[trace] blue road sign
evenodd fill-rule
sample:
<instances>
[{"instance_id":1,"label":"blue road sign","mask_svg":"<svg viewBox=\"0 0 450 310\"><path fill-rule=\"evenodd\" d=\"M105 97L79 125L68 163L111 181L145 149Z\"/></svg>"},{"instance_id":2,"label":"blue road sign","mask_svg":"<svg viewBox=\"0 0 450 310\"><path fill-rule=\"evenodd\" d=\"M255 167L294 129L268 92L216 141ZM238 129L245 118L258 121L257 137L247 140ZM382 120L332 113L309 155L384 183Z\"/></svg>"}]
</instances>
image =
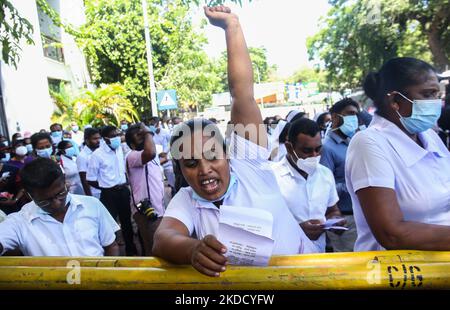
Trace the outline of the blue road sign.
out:
<instances>
[{"instance_id":1,"label":"blue road sign","mask_svg":"<svg viewBox=\"0 0 450 310\"><path fill-rule=\"evenodd\" d=\"M157 92L157 98L158 110L160 111L167 110L176 109L178 108L176 94L176 90L163 90Z\"/></svg>"}]
</instances>

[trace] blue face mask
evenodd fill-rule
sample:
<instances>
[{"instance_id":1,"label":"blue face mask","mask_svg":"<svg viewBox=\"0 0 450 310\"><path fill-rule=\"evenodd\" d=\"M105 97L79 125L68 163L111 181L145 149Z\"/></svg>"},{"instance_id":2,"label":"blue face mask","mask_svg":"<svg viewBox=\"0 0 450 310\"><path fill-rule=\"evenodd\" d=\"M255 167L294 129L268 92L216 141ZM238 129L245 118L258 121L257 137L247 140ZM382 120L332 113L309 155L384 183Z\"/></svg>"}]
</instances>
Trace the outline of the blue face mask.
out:
<instances>
[{"instance_id":1,"label":"blue face mask","mask_svg":"<svg viewBox=\"0 0 450 310\"><path fill-rule=\"evenodd\" d=\"M79 130L79 126L72 126L72 130L73 132L77 132Z\"/></svg>"},{"instance_id":2,"label":"blue face mask","mask_svg":"<svg viewBox=\"0 0 450 310\"><path fill-rule=\"evenodd\" d=\"M33 151L33 147L32 144L27 144L26 146L28 153L31 153Z\"/></svg>"},{"instance_id":3,"label":"blue face mask","mask_svg":"<svg viewBox=\"0 0 450 310\"><path fill-rule=\"evenodd\" d=\"M76 152L74 147L73 146L67 149L65 149L65 155L68 157L73 158L71 157L75 156Z\"/></svg>"},{"instance_id":4,"label":"blue face mask","mask_svg":"<svg viewBox=\"0 0 450 310\"><path fill-rule=\"evenodd\" d=\"M50 158L53 152L53 148L50 147L50 148L40 150L36 150L36 154L40 157L45 158Z\"/></svg>"},{"instance_id":5,"label":"blue face mask","mask_svg":"<svg viewBox=\"0 0 450 310\"><path fill-rule=\"evenodd\" d=\"M343 123L339 128L344 135L351 138L355 133L358 128L358 117L355 115L351 115L345 116L338 114L338 115L342 117L344 122Z\"/></svg>"},{"instance_id":6,"label":"blue face mask","mask_svg":"<svg viewBox=\"0 0 450 310\"><path fill-rule=\"evenodd\" d=\"M235 178L234 174L230 173L230 181L227 190L224 195L217 199L213 201L208 200L203 198L200 196L193 190L193 193L192 198L198 201L205 202L212 202L219 201L225 198L229 195L232 188L237 181L236 176Z\"/></svg>"},{"instance_id":7,"label":"blue face mask","mask_svg":"<svg viewBox=\"0 0 450 310\"><path fill-rule=\"evenodd\" d=\"M120 147L121 143L121 138L119 137L115 137L110 139L110 143L109 146L114 150L118 149Z\"/></svg>"},{"instance_id":8,"label":"blue face mask","mask_svg":"<svg viewBox=\"0 0 450 310\"><path fill-rule=\"evenodd\" d=\"M126 131L128 129L128 125L124 124L122 126L121 124L121 129L122 131Z\"/></svg>"},{"instance_id":9,"label":"blue face mask","mask_svg":"<svg viewBox=\"0 0 450 310\"><path fill-rule=\"evenodd\" d=\"M442 103L442 99L415 100L411 100L402 94L398 92L397 93L407 100L412 103L412 113L410 117L405 117L401 116L399 112L396 111L400 118L400 121L405 129L411 134L415 134L426 131L434 126L441 115Z\"/></svg>"},{"instance_id":10,"label":"blue face mask","mask_svg":"<svg viewBox=\"0 0 450 310\"><path fill-rule=\"evenodd\" d=\"M55 132L51 132L51 136L54 138L61 138L62 136L62 131L53 131Z\"/></svg>"},{"instance_id":11,"label":"blue face mask","mask_svg":"<svg viewBox=\"0 0 450 310\"><path fill-rule=\"evenodd\" d=\"M150 132L155 133L156 133L157 128L155 126L151 125L148 127L148 128Z\"/></svg>"}]
</instances>

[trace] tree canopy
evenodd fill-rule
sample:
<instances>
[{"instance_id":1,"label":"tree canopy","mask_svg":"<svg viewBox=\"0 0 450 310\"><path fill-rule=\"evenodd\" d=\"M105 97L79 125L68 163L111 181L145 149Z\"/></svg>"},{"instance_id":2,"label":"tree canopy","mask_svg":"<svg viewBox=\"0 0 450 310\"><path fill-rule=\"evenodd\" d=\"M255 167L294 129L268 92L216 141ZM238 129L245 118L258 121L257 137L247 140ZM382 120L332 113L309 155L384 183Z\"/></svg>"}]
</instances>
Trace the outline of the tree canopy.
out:
<instances>
[{"instance_id":1,"label":"tree canopy","mask_svg":"<svg viewBox=\"0 0 450 310\"><path fill-rule=\"evenodd\" d=\"M308 51L311 59L318 59L322 61L327 71L327 82L330 89L341 90L358 87L368 72L379 69L384 62L393 57L404 56L416 57L432 63L441 71L450 64L450 32L449 28L450 16L450 0L362 0L358 1L342 0L329 0L332 7L322 22L321 29L317 34L308 39Z\"/></svg>"}]
</instances>

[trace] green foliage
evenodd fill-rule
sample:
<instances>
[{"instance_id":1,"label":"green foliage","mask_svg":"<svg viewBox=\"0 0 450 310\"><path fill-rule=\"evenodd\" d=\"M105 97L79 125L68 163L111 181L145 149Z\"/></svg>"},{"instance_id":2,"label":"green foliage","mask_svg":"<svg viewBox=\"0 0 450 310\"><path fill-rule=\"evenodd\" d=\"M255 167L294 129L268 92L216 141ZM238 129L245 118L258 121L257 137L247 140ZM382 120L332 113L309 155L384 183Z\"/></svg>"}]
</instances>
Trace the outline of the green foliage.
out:
<instances>
[{"instance_id":1,"label":"green foliage","mask_svg":"<svg viewBox=\"0 0 450 310\"><path fill-rule=\"evenodd\" d=\"M368 72L379 69L384 62L391 58L399 56L407 56L419 58L433 63L441 69L449 64L450 46L450 33L448 29L450 5L448 0L421 1L417 0L365 0L357 1L336 0L328 2L333 5L326 18L322 22L321 30L314 36L308 39L307 43L310 59L319 59L323 61L327 72L326 80L330 89L342 91L347 88L354 88L360 85L363 79Z\"/></svg>"},{"instance_id":2,"label":"green foliage","mask_svg":"<svg viewBox=\"0 0 450 310\"><path fill-rule=\"evenodd\" d=\"M7 0L0 0L0 36L1 56L0 60L2 60L7 64L17 67L17 64L20 59L20 44L21 38L25 40L26 44L34 44L32 36L34 30L33 27L29 21L21 16L15 7Z\"/></svg>"},{"instance_id":3,"label":"green foliage","mask_svg":"<svg viewBox=\"0 0 450 310\"><path fill-rule=\"evenodd\" d=\"M82 38L80 42L87 56L92 78L95 84L121 82L130 93L129 97L140 113L148 116L150 106L149 97L149 86L145 44L141 0L88 0L84 3L86 7L87 25L81 30L85 33L89 33L89 37ZM176 89L179 104L186 109L190 109L198 105L202 107L209 104L211 93L218 89L219 79L215 76L213 67L203 49L206 40L204 36L197 33L192 24L188 7L182 4L181 0L168 1L148 0L148 9L153 55L154 74L157 89Z\"/></svg>"},{"instance_id":4,"label":"green foliage","mask_svg":"<svg viewBox=\"0 0 450 310\"><path fill-rule=\"evenodd\" d=\"M77 122L80 126L84 126L90 124L97 127L109 124L119 126L121 120L126 120L129 122L134 122L138 120L138 115L130 100L126 98L129 94L123 86L119 84L104 85L94 91L82 90L81 94L75 94L61 82L60 92L50 91L52 97L55 105L55 109L52 118L52 122L62 123L63 127L68 128L73 121Z\"/></svg>"},{"instance_id":5,"label":"green foliage","mask_svg":"<svg viewBox=\"0 0 450 310\"><path fill-rule=\"evenodd\" d=\"M250 47L248 48L253 67L254 80L256 84L260 82L262 83L270 81L270 75L272 71L276 71L276 66L270 66L267 61L267 50L263 47ZM228 88L227 65L227 52L223 51L218 61L216 67L216 71L220 78L220 92L227 92L229 88Z\"/></svg>"},{"instance_id":6,"label":"green foliage","mask_svg":"<svg viewBox=\"0 0 450 310\"><path fill-rule=\"evenodd\" d=\"M299 83L317 83L320 91L328 91L326 83L326 75L325 71L322 71L304 66L306 67L302 67L296 71L286 80L286 83L292 84Z\"/></svg>"}]
</instances>

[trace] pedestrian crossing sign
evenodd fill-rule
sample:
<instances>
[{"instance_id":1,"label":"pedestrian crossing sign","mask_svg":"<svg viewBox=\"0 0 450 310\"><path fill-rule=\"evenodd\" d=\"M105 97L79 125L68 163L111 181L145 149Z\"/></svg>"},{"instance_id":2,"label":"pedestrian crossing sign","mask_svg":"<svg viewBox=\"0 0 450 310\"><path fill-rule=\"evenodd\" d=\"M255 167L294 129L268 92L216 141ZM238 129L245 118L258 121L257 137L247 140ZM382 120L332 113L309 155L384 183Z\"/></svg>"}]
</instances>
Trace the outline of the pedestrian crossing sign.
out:
<instances>
[{"instance_id":1,"label":"pedestrian crossing sign","mask_svg":"<svg viewBox=\"0 0 450 310\"><path fill-rule=\"evenodd\" d=\"M176 109L178 108L176 94L176 90L163 90L157 92L157 98L158 110L162 111L165 110Z\"/></svg>"}]
</instances>

